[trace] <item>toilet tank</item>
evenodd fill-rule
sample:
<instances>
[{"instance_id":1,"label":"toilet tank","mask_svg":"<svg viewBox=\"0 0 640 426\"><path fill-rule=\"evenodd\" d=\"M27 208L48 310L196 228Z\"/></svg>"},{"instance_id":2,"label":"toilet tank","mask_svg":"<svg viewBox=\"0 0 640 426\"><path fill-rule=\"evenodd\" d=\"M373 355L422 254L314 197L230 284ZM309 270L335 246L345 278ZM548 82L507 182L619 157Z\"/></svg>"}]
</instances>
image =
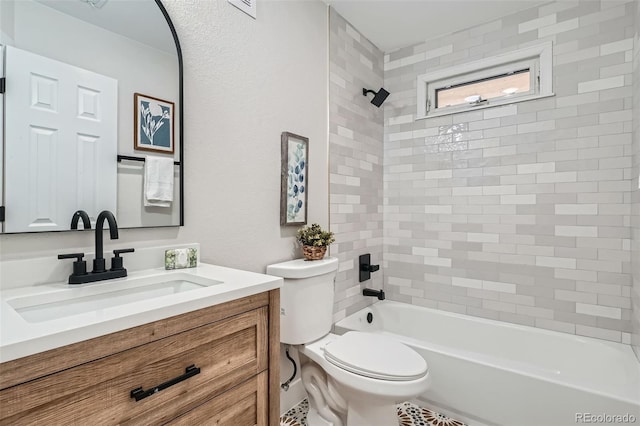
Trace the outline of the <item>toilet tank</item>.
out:
<instances>
[{"instance_id":1,"label":"toilet tank","mask_svg":"<svg viewBox=\"0 0 640 426\"><path fill-rule=\"evenodd\" d=\"M338 259L329 257L321 260L309 261L298 259L267 266L266 273L283 278L283 285L280 291L280 342L288 344L304 344L312 342L324 336L329 333L333 322L334 281L338 267Z\"/></svg>"}]
</instances>

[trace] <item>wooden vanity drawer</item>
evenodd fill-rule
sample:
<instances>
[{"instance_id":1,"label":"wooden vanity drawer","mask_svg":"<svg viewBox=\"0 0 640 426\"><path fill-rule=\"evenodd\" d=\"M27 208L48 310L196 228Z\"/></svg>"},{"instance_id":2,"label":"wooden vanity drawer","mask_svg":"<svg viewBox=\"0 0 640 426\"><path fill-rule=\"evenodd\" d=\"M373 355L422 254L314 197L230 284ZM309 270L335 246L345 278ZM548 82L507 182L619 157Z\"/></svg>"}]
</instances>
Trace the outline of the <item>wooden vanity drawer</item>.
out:
<instances>
[{"instance_id":1,"label":"wooden vanity drawer","mask_svg":"<svg viewBox=\"0 0 640 426\"><path fill-rule=\"evenodd\" d=\"M144 425L165 423L208 401L215 406L215 397L233 388L265 370L268 366L268 307L263 307L220 321L205 325L87 363L4 390L0 392L0 424L23 425L38 423L43 424L129 424ZM140 387L146 391L185 374L185 368L191 365L200 368L200 373L136 402L129 392Z\"/></svg>"},{"instance_id":2,"label":"wooden vanity drawer","mask_svg":"<svg viewBox=\"0 0 640 426\"><path fill-rule=\"evenodd\" d=\"M268 426L268 376L267 372L263 372L258 375L184 414L168 424L172 426L191 426L195 425L202 426L208 425L225 426Z\"/></svg>"}]
</instances>

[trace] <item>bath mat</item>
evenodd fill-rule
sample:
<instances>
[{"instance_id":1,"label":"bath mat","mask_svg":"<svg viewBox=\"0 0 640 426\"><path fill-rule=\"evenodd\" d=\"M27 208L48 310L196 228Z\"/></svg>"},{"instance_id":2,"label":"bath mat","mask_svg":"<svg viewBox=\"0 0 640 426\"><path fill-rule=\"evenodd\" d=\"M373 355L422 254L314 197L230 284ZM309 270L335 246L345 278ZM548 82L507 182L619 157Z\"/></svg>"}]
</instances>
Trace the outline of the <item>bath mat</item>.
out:
<instances>
[{"instance_id":1,"label":"bath mat","mask_svg":"<svg viewBox=\"0 0 640 426\"><path fill-rule=\"evenodd\" d=\"M468 426L460 421L453 419L424 407L420 407L408 402L397 405L398 423L399 426ZM288 411L280 418L280 426L307 426L306 416L309 408L307 398L299 404Z\"/></svg>"},{"instance_id":2,"label":"bath mat","mask_svg":"<svg viewBox=\"0 0 640 426\"><path fill-rule=\"evenodd\" d=\"M305 399L297 405L286 412L280 419L280 426L307 426L307 414L309 407L308 399Z\"/></svg>"},{"instance_id":3,"label":"bath mat","mask_svg":"<svg viewBox=\"0 0 640 426\"><path fill-rule=\"evenodd\" d=\"M401 403L397 407L399 426L464 426L468 426L464 423L431 410L408 402Z\"/></svg>"}]
</instances>

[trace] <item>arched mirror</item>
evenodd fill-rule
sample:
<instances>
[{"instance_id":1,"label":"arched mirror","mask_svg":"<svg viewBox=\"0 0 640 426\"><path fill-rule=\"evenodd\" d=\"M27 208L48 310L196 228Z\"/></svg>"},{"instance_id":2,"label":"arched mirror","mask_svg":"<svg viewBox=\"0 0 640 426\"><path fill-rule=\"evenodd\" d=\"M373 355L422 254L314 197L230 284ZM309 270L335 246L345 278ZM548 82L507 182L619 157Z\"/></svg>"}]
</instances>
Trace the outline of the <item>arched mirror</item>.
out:
<instances>
[{"instance_id":1,"label":"arched mirror","mask_svg":"<svg viewBox=\"0 0 640 426\"><path fill-rule=\"evenodd\" d=\"M2 196L4 211L3 233L69 231L72 217L77 210L84 210L93 222L101 210L109 210L115 213L120 228L175 226L183 225L183 200L182 61L179 42L172 23L160 0L1 0L0 5L0 41L6 82L3 97L3 127Z\"/></svg>"}]
</instances>

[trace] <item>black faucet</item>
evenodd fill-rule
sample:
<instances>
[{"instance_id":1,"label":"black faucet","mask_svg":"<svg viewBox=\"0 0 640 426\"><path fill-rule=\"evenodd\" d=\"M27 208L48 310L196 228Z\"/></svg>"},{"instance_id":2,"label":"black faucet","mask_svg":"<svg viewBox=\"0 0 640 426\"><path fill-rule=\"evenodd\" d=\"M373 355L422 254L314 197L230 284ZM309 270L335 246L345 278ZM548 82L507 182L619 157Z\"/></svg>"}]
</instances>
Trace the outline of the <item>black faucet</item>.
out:
<instances>
[{"instance_id":1,"label":"black faucet","mask_svg":"<svg viewBox=\"0 0 640 426\"><path fill-rule=\"evenodd\" d=\"M91 229L91 224L90 219L87 213L83 210L77 210L72 217L70 228L76 230L78 229L78 223L80 219L82 219L83 225L83 229Z\"/></svg>"},{"instance_id":2,"label":"black faucet","mask_svg":"<svg viewBox=\"0 0 640 426\"><path fill-rule=\"evenodd\" d=\"M118 239L119 237L117 224L114 214L107 210L103 210L98 216L96 221L95 236L95 258L93 261L93 273L105 272L105 260L103 257L103 227L105 219L107 220L109 226L110 236L111 239Z\"/></svg>"},{"instance_id":3,"label":"black faucet","mask_svg":"<svg viewBox=\"0 0 640 426\"><path fill-rule=\"evenodd\" d=\"M385 300L385 294L383 290L376 290L367 288L363 288L363 295L365 296L369 296L376 297L380 300Z\"/></svg>"},{"instance_id":4,"label":"black faucet","mask_svg":"<svg viewBox=\"0 0 640 426\"><path fill-rule=\"evenodd\" d=\"M109 227L110 239L119 239L117 223L114 214L106 210L99 214L96 221L95 236L95 257L93 261L93 270L90 274L86 272L86 263L83 259L84 253L63 254L58 255L58 259L76 258L76 260L73 265L73 272L69 277L69 284L79 284L104 280L123 277L127 277L127 271L123 266L122 258L119 254L133 252L133 248L128 249L114 250L114 257L112 258L110 271L105 269L105 260L103 256L103 231L104 221L107 220Z\"/></svg>"}]
</instances>

